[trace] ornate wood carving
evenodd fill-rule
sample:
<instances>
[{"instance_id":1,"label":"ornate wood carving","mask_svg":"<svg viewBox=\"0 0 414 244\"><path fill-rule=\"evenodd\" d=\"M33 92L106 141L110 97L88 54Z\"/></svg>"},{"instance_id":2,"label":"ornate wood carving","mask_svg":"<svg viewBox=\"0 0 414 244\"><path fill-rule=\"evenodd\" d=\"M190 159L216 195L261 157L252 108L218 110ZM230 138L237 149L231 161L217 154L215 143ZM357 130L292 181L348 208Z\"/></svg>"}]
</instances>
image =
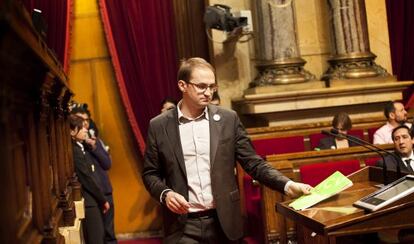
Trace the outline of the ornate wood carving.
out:
<instances>
[{"instance_id":1,"label":"ornate wood carving","mask_svg":"<svg viewBox=\"0 0 414 244\"><path fill-rule=\"evenodd\" d=\"M0 209L1 213L1 222L0 243L64 243L64 239L59 233L58 228L63 226L72 225L74 220L73 186L79 191L74 175L68 126L66 122L67 104L72 95L66 83L66 76L57 60L33 28L30 22L30 17L18 1L3 0L0 4L0 79L0 114L1 152L0 177L2 181L0 194L3 199ZM75 197L79 198L78 192Z\"/></svg>"}]
</instances>

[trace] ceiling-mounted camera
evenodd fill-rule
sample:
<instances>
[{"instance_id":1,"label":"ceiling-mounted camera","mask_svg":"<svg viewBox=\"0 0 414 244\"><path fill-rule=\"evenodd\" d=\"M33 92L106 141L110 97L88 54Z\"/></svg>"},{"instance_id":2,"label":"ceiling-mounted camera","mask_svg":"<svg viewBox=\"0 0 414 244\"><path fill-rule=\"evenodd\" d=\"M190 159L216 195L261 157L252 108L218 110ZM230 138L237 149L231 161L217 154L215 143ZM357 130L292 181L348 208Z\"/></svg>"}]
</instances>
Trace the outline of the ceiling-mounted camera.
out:
<instances>
[{"instance_id":1,"label":"ceiling-mounted camera","mask_svg":"<svg viewBox=\"0 0 414 244\"><path fill-rule=\"evenodd\" d=\"M204 16L204 21L207 28L210 28L224 31L229 32L233 31L235 28L240 27L247 26L248 22L248 17L234 17L230 10L231 8L228 6L220 4L215 4L215 5L207 7Z\"/></svg>"},{"instance_id":2,"label":"ceiling-mounted camera","mask_svg":"<svg viewBox=\"0 0 414 244\"><path fill-rule=\"evenodd\" d=\"M242 42L246 42L253 38L253 32L251 12L248 10L241 10L234 12L230 12L231 8L228 6L220 4L215 4L215 5L207 7L204 16L204 21L206 25L206 33L209 39L213 42L219 43ZM223 31L226 37L221 41L214 41L211 35L210 29L214 29L218 30ZM239 40L243 36L249 36L243 40Z\"/></svg>"}]
</instances>

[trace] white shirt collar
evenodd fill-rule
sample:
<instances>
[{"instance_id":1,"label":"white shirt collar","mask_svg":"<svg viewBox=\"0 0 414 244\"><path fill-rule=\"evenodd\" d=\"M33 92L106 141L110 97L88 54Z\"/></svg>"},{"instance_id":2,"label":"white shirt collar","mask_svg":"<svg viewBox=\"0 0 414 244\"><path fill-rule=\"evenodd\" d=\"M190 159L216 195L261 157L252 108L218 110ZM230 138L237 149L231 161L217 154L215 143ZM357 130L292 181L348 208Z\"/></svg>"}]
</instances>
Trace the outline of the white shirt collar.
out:
<instances>
[{"instance_id":1,"label":"white shirt collar","mask_svg":"<svg viewBox=\"0 0 414 244\"><path fill-rule=\"evenodd\" d=\"M76 142L76 143L81 149L84 154L85 154L85 151L84 146L81 142L77 141Z\"/></svg>"},{"instance_id":2,"label":"white shirt collar","mask_svg":"<svg viewBox=\"0 0 414 244\"><path fill-rule=\"evenodd\" d=\"M188 121L193 121L199 119L203 117L207 120L209 120L208 110L208 106L206 106L203 112L197 117L193 119L185 117L185 116L180 109L181 103L182 105L182 101L181 99L177 105L178 118L179 124L182 124L183 122L183 118Z\"/></svg>"},{"instance_id":3,"label":"white shirt collar","mask_svg":"<svg viewBox=\"0 0 414 244\"><path fill-rule=\"evenodd\" d=\"M409 157L404 157L400 158L405 162L405 160L410 159L413 161L414 161L414 154L412 150L411 153Z\"/></svg>"}]
</instances>

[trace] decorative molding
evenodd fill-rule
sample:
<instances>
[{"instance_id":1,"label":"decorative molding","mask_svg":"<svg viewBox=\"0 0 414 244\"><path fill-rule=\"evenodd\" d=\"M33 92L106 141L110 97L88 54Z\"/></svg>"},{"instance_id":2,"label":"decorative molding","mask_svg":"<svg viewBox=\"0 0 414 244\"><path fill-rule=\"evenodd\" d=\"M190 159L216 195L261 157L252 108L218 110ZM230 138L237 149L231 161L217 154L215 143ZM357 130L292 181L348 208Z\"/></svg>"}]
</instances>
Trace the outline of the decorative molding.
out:
<instances>
[{"instance_id":1,"label":"decorative molding","mask_svg":"<svg viewBox=\"0 0 414 244\"><path fill-rule=\"evenodd\" d=\"M72 195L73 201L80 201L82 198L81 189L81 185L78 180L77 178L78 177L74 175L71 179L70 183L72 190Z\"/></svg>"},{"instance_id":2,"label":"decorative molding","mask_svg":"<svg viewBox=\"0 0 414 244\"><path fill-rule=\"evenodd\" d=\"M53 93L53 87L55 83L54 79L54 75L49 72L45 74L43 81L40 88L39 105L38 103L39 109L39 119L44 122L48 117L50 113L50 112L53 108L51 106L51 97Z\"/></svg>"},{"instance_id":3,"label":"decorative molding","mask_svg":"<svg viewBox=\"0 0 414 244\"><path fill-rule=\"evenodd\" d=\"M58 226L62 226L58 223L57 219L61 220L62 210L58 208L54 214L55 215L51 217L46 225L45 224L42 231L43 237L42 244L57 244L64 243L64 238L59 232Z\"/></svg>"},{"instance_id":4,"label":"decorative molding","mask_svg":"<svg viewBox=\"0 0 414 244\"><path fill-rule=\"evenodd\" d=\"M303 67L306 62L300 58L296 58L292 61L284 62L273 63L275 64L259 65L257 66L259 73L257 77L249 84L250 88L255 87L276 85L285 84L289 84L307 82L307 81L316 80L316 77L308 71Z\"/></svg>"},{"instance_id":5,"label":"decorative molding","mask_svg":"<svg viewBox=\"0 0 414 244\"><path fill-rule=\"evenodd\" d=\"M63 213L63 226L73 226L75 218L76 218L74 208L74 204L71 192L69 187L68 189L63 192L60 193L58 207L62 209Z\"/></svg>"},{"instance_id":6,"label":"decorative molding","mask_svg":"<svg viewBox=\"0 0 414 244\"><path fill-rule=\"evenodd\" d=\"M354 83L344 83L347 85L338 85L334 82L332 87L328 88L314 88L299 90L277 91L265 93L250 94L246 94L241 98L233 100L233 108L237 111L246 127L269 126L282 126L303 123L311 123L331 120L337 111L342 111L362 117L381 115L385 103L391 100L398 100L402 98L402 91L406 88L414 84L414 81L405 81L385 80L378 82L374 80L362 82L356 78Z\"/></svg>"},{"instance_id":7,"label":"decorative molding","mask_svg":"<svg viewBox=\"0 0 414 244\"><path fill-rule=\"evenodd\" d=\"M330 66L321 79L325 81L335 80L354 79L368 78L377 77L384 77L391 76L385 69L375 63L374 60L377 57L373 54L371 55L367 55L360 57L356 57L353 55L343 58L338 58L329 60Z\"/></svg>"}]
</instances>

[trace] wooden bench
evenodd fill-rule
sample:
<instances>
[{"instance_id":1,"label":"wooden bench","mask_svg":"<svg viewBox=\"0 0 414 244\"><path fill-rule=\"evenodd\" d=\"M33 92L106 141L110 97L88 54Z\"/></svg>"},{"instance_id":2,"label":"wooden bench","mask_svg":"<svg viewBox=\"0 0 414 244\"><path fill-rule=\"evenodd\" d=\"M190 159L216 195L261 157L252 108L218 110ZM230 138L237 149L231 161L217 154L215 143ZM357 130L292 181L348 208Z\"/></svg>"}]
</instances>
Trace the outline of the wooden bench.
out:
<instances>
[{"instance_id":1,"label":"wooden bench","mask_svg":"<svg viewBox=\"0 0 414 244\"><path fill-rule=\"evenodd\" d=\"M330 130L332 127L330 122L322 122L316 123L299 124L288 126L261 127L259 128L248 128L247 131L258 154L263 157L274 154L280 154L297 152L314 150L323 136L321 133L322 130ZM385 117L373 117L369 118L353 119L353 127L349 134L355 135L366 141L372 142L372 138L375 131L380 127L386 123Z\"/></svg>"},{"instance_id":2,"label":"wooden bench","mask_svg":"<svg viewBox=\"0 0 414 244\"><path fill-rule=\"evenodd\" d=\"M353 147L351 148L332 150L314 151L276 155L268 156L267 159L270 164L290 178L295 181L301 181L300 169L301 167L318 163L337 162L353 160L358 160L360 168L364 168L367 164L372 165L379 159L379 155L363 147ZM260 185L261 193L261 207L263 219L264 233L263 232L266 243L280 242L285 243L290 239L295 239L295 227L293 222L287 220L279 214L275 212L275 203L288 200L286 196L267 187ZM394 145L381 145L380 147L387 150L392 150Z\"/></svg>"},{"instance_id":3,"label":"wooden bench","mask_svg":"<svg viewBox=\"0 0 414 244\"><path fill-rule=\"evenodd\" d=\"M288 155L292 153L310 151L314 149L318 144L320 139L325 136L321 134L321 130L327 130L331 129L331 122L321 122L315 123L298 124L289 126L279 126L255 128L248 128L247 131L258 154L264 158L270 155ZM261 199L259 184L255 182L238 167L238 178L242 201L242 209L245 221L247 235L254 235L256 240L261 241L257 233L258 225L256 220L261 217L260 211ZM372 141L372 136L376 129L382 126L386 122L384 117L371 117L373 118L353 119L353 128L349 133L367 141Z\"/></svg>"},{"instance_id":4,"label":"wooden bench","mask_svg":"<svg viewBox=\"0 0 414 244\"><path fill-rule=\"evenodd\" d=\"M272 160L278 157L290 157L293 155L300 157L308 153L315 154L312 150L318 145L320 139L324 137L321 133L322 130L331 130L331 122L326 121L324 122L279 126L254 128L247 128L247 131L258 154L265 158ZM247 234L251 234L257 230L257 226L251 223L257 219L257 216L261 216L259 212L258 207L262 201L258 183L254 181L248 176L243 173L245 172L238 167L238 178L242 201L242 209L246 222L246 230ZM372 142L373 135L377 129L387 122L383 116L378 117L362 118L353 118L353 127L349 134L356 135L365 141ZM374 165L378 158L365 158L362 163ZM291 169L293 165L285 165L288 162L281 162L278 167L283 170L284 165ZM333 151L329 150L321 153L315 153L318 155L330 155ZM287 174L293 178L292 172L288 170ZM297 168L295 174L298 174L300 168ZM302 155L300 152L306 152ZM257 233L252 234L257 236Z\"/></svg>"}]
</instances>

